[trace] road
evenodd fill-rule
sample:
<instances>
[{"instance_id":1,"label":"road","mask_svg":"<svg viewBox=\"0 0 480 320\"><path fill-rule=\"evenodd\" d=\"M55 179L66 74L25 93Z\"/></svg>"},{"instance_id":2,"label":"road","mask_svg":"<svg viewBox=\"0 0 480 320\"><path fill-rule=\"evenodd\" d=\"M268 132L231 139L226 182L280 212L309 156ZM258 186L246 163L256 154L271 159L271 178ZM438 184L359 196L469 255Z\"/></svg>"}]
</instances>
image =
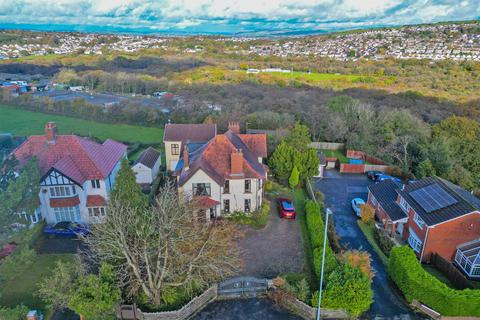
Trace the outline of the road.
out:
<instances>
[{"instance_id":1,"label":"road","mask_svg":"<svg viewBox=\"0 0 480 320\"><path fill-rule=\"evenodd\" d=\"M326 170L324 179L318 179L315 183L316 188L323 192L325 196L325 204L333 210L334 223L336 232L340 237L341 244L346 246L351 249L355 249L364 250L370 253L372 260L371 265L375 273L372 286L374 293L374 302L369 310L363 317L367 319L422 319L422 317L413 312L388 277L386 271L379 258L361 231L357 224L357 218L354 214L351 208L351 200L356 197L367 199L368 193L367 188L372 182L363 175L355 174L340 174L336 171L332 170Z\"/></svg>"}]
</instances>

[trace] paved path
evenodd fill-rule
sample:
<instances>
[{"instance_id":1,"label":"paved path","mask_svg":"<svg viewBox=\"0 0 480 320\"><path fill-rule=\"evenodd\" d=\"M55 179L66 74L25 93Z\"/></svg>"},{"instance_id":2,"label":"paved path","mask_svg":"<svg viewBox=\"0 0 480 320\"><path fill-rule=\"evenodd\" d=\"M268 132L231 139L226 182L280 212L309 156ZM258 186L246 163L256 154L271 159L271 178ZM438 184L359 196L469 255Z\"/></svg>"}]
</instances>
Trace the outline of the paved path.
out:
<instances>
[{"instance_id":1,"label":"paved path","mask_svg":"<svg viewBox=\"0 0 480 320\"><path fill-rule=\"evenodd\" d=\"M374 302L369 311L363 316L367 319L417 319L421 317L413 313L393 284L388 277L386 271L377 255L361 231L357 224L357 218L354 214L351 207L351 200L356 197L367 199L368 193L367 186L373 183L364 175L354 174L339 174L335 171L331 170L326 170L326 178L316 181L315 186L325 194L325 204L333 210L335 230L340 237L341 244L346 245L350 248L365 250L371 254L372 260L372 267L375 273L372 286L374 293Z\"/></svg>"},{"instance_id":2,"label":"paved path","mask_svg":"<svg viewBox=\"0 0 480 320\"><path fill-rule=\"evenodd\" d=\"M304 254L302 244L299 221L297 220L288 220L279 218L276 204L272 201L271 210L267 226L264 229L256 230L247 226L240 226L239 229L244 233L244 237L239 240L239 246L244 265L241 274L265 278L276 277L279 273L292 272L302 272L304 265Z\"/></svg>"}]
</instances>

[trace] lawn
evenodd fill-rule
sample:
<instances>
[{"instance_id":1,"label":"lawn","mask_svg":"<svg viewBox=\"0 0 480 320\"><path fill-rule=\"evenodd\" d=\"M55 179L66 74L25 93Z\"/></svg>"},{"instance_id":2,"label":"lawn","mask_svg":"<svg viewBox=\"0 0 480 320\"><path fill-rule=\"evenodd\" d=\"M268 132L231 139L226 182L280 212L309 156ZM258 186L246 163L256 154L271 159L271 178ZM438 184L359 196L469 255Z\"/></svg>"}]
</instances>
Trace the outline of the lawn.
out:
<instances>
[{"instance_id":1,"label":"lawn","mask_svg":"<svg viewBox=\"0 0 480 320\"><path fill-rule=\"evenodd\" d=\"M37 308L45 311L45 306L39 297L35 296L37 289L37 285L42 278L50 276L52 271L55 267L56 261L61 260L64 262L69 262L74 260L75 255L71 254L42 254L36 256L35 262L29 270L20 274L15 278L4 283L4 285L0 290L0 304L9 307L13 307L19 304L23 304L31 308Z\"/></svg>"},{"instance_id":2,"label":"lawn","mask_svg":"<svg viewBox=\"0 0 480 320\"><path fill-rule=\"evenodd\" d=\"M148 127L120 124L99 123L99 122L78 119L59 115L52 115L24 110L11 106L0 104L0 132L9 132L18 135L28 135L43 134L45 123L49 121L56 121L60 134L76 134L84 136L92 136L102 140L109 138L128 143L140 142L144 144L161 144L163 139L163 128L153 127Z\"/></svg>"},{"instance_id":3,"label":"lawn","mask_svg":"<svg viewBox=\"0 0 480 320\"><path fill-rule=\"evenodd\" d=\"M362 220L357 220L357 223L360 229L367 239L367 240L373 248L379 257L382 263L385 267L388 266L388 258L383 252L375 240L374 235L374 226L372 225L368 225L361 221Z\"/></svg>"},{"instance_id":4,"label":"lawn","mask_svg":"<svg viewBox=\"0 0 480 320\"><path fill-rule=\"evenodd\" d=\"M340 150L331 150L321 149L322 153L327 157L333 157L337 158L340 162L341 163L349 163L349 160L344 153Z\"/></svg>"}]
</instances>

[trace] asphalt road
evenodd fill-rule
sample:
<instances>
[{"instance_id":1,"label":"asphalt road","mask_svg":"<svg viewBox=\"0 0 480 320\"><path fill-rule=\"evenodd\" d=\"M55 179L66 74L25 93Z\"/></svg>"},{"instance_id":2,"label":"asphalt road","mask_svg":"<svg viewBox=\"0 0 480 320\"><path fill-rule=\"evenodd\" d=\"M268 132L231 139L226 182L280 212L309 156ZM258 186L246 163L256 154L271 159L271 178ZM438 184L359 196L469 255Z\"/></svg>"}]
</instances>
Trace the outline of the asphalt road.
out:
<instances>
[{"instance_id":1,"label":"asphalt road","mask_svg":"<svg viewBox=\"0 0 480 320\"><path fill-rule=\"evenodd\" d=\"M325 196L325 204L333 210L334 223L336 232L340 237L341 244L353 249L365 250L369 252L372 258L371 265L375 273L372 286L374 293L374 302L369 311L362 317L368 319L421 319L423 318L413 312L388 277L386 271L379 258L361 231L357 224L357 218L353 212L351 206L351 199L358 197L367 200L368 193L367 188L373 182L367 179L365 175L353 174L340 174L336 171L332 170L326 170L324 179L318 179L315 183L316 188L323 192Z\"/></svg>"}]
</instances>

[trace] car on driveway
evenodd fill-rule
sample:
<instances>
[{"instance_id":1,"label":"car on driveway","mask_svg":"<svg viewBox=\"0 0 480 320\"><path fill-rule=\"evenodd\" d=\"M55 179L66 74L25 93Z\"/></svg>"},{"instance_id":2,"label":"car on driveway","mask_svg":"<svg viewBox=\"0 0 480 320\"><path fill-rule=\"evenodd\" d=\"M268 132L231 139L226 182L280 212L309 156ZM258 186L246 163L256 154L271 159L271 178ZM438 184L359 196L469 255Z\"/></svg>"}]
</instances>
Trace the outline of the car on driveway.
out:
<instances>
[{"instance_id":1,"label":"car on driveway","mask_svg":"<svg viewBox=\"0 0 480 320\"><path fill-rule=\"evenodd\" d=\"M354 198L353 200L352 198L351 205L353 210L358 217L362 216L361 215L361 206L364 205L365 205L365 201L363 199L359 198Z\"/></svg>"},{"instance_id":2,"label":"car on driveway","mask_svg":"<svg viewBox=\"0 0 480 320\"><path fill-rule=\"evenodd\" d=\"M292 201L288 199L284 198L280 198L276 201L278 201L279 210L279 214L281 218L291 219L295 219L296 218L296 214L294 206Z\"/></svg>"},{"instance_id":3,"label":"car on driveway","mask_svg":"<svg viewBox=\"0 0 480 320\"><path fill-rule=\"evenodd\" d=\"M64 221L54 224L48 225L44 228L43 233L51 237L55 236L64 237L70 237L85 236L89 234L90 232L87 225L68 221Z\"/></svg>"},{"instance_id":4,"label":"car on driveway","mask_svg":"<svg viewBox=\"0 0 480 320\"><path fill-rule=\"evenodd\" d=\"M368 178L375 181L378 177L379 176L384 174L383 172L379 171L369 171L366 173Z\"/></svg>"},{"instance_id":5,"label":"car on driveway","mask_svg":"<svg viewBox=\"0 0 480 320\"><path fill-rule=\"evenodd\" d=\"M375 181L378 182L379 182L390 179L396 181L394 182L402 183L401 179L399 179L399 178L384 174L382 174L377 177Z\"/></svg>"}]
</instances>

